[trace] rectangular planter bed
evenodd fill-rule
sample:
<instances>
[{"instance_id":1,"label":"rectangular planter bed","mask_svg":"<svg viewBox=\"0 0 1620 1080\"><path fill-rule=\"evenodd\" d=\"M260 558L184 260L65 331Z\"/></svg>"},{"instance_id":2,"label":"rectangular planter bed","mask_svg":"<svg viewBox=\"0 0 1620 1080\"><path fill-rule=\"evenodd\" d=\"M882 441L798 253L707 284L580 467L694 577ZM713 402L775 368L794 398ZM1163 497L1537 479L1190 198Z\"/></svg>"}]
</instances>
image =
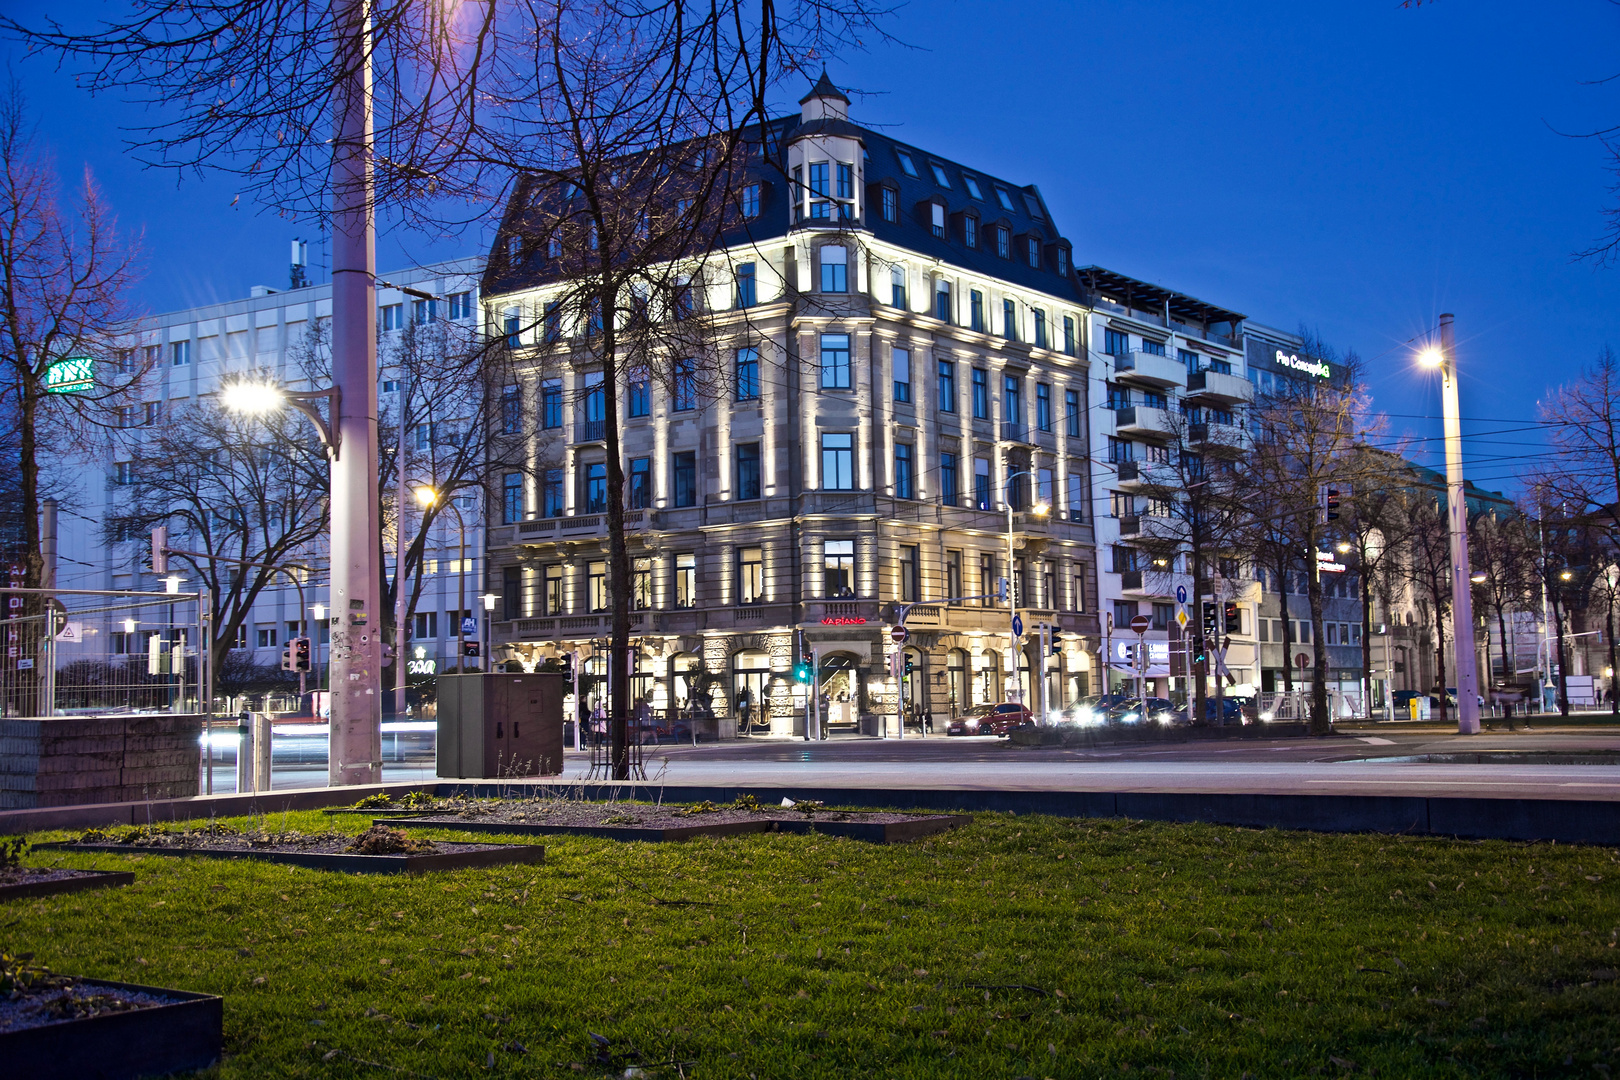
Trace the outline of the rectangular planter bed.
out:
<instances>
[{"instance_id":1,"label":"rectangular planter bed","mask_svg":"<svg viewBox=\"0 0 1620 1080\"><path fill-rule=\"evenodd\" d=\"M390 818L376 823L395 828L434 828L470 832L521 835L569 835L604 838L625 841L663 842L682 841L702 836L719 837L762 833L774 830L771 820L734 821L662 827L597 825L569 825L520 822L471 821L459 819L415 818L408 819Z\"/></svg>"},{"instance_id":2,"label":"rectangular planter bed","mask_svg":"<svg viewBox=\"0 0 1620 1080\"><path fill-rule=\"evenodd\" d=\"M60 842L37 845L40 849L51 848L84 852L254 860L350 873L419 873L514 864L528 864L544 862L545 848L539 845L495 845L439 843L440 852L428 854L396 854L376 855L240 849L147 847L119 844L83 844Z\"/></svg>"},{"instance_id":3,"label":"rectangular planter bed","mask_svg":"<svg viewBox=\"0 0 1620 1080\"><path fill-rule=\"evenodd\" d=\"M85 978L74 980L76 985L138 993L164 999L164 1003L141 1009L70 1020L0 1034L0 1070L7 1076L42 1078L71 1077L75 1080L131 1080L205 1068L221 1058L223 1038L223 999L218 996Z\"/></svg>"},{"instance_id":4,"label":"rectangular planter bed","mask_svg":"<svg viewBox=\"0 0 1620 1080\"><path fill-rule=\"evenodd\" d=\"M51 879L0 885L0 903L9 900L35 897L126 885L131 884L135 877L134 872L120 871L74 871L73 875Z\"/></svg>"},{"instance_id":5,"label":"rectangular planter bed","mask_svg":"<svg viewBox=\"0 0 1620 1080\"><path fill-rule=\"evenodd\" d=\"M884 815L761 815L751 820L659 826L574 825L466 820L447 818L388 819L386 824L394 828L439 828L471 832L528 835L576 835L628 841L679 841L701 836L735 836L770 832L817 833L877 843L908 842L964 825L971 819L965 815L934 815L887 820L873 820Z\"/></svg>"}]
</instances>

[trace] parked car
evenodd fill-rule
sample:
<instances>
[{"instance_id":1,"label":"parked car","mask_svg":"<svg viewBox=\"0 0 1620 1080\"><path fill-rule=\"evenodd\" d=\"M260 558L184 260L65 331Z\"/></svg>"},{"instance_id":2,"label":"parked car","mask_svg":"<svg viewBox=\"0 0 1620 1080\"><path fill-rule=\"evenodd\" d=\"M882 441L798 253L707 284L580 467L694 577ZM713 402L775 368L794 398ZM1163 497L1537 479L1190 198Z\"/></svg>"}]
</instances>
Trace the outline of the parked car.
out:
<instances>
[{"instance_id":1,"label":"parked car","mask_svg":"<svg viewBox=\"0 0 1620 1080\"><path fill-rule=\"evenodd\" d=\"M1427 696L1429 701L1431 710L1439 710L1439 699L1433 695L1427 695L1418 691L1403 691L1392 692L1391 699L1395 710L1398 715L1405 715L1409 710L1409 703L1413 700Z\"/></svg>"},{"instance_id":2,"label":"parked car","mask_svg":"<svg viewBox=\"0 0 1620 1080\"><path fill-rule=\"evenodd\" d=\"M1109 712L1129 700L1126 695L1119 694L1093 695L1079 699L1062 712L1062 722L1075 724L1081 726L1090 726L1106 723Z\"/></svg>"},{"instance_id":3,"label":"parked car","mask_svg":"<svg viewBox=\"0 0 1620 1080\"><path fill-rule=\"evenodd\" d=\"M1236 698L1222 698L1218 700L1212 695L1204 700L1204 724L1238 725L1253 721L1254 713L1245 709L1246 702L1249 710L1253 709L1252 699ZM1177 712L1177 723L1189 723L1193 707L1190 701Z\"/></svg>"},{"instance_id":4,"label":"parked car","mask_svg":"<svg viewBox=\"0 0 1620 1080\"><path fill-rule=\"evenodd\" d=\"M1023 704L1012 702L1002 702L977 706L950 722L946 729L946 735L1005 735L1012 730L1033 725L1033 714Z\"/></svg>"}]
</instances>

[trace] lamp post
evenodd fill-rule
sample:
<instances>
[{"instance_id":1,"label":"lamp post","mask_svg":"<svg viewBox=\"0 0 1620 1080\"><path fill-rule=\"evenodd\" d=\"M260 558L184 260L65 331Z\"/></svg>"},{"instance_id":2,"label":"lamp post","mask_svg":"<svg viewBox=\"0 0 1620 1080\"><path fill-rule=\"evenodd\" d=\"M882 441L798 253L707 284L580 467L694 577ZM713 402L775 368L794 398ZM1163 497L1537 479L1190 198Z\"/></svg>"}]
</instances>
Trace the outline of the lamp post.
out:
<instances>
[{"instance_id":1,"label":"lamp post","mask_svg":"<svg viewBox=\"0 0 1620 1080\"><path fill-rule=\"evenodd\" d=\"M489 663L489 670L493 671L493 661L490 652L490 624L499 596L493 593L486 593L482 596L484 612L483 622L481 628L481 668L485 663Z\"/></svg>"},{"instance_id":2,"label":"lamp post","mask_svg":"<svg viewBox=\"0 0 1620 1080\"><path fill-rule=\"evenodd\" d=\"M465 673L464 650L465 642L464 621L466 617L466 541L464 521L455 503L453 499L442 503L454 513L457 521L459 538L457 631L457 673ZM441 502L440 493L433 487L425 485L414 489L417 500L425 509Z\"/></svg>"},{"instance_id":3,"label":"lamp post","mask_svg":"<svg viewBox=\"0 0 1620 1080\"><path fill-rule=\"evenodd\" d=\"M1476 734L1480 731L1478 684L1467 530L1467 511L1460 428L1460 413L1452 314L1446 313L1439 318L1439 346L1425 351L1420 358L1423 365L1440 369L1442 380L1447 488L1447 510L1450 541L1454 659L1457 675L1458 730L1460 734Z\"/></svg>"},{"instance_id":4,"label":"lamp post","mask_svg":"<svg viewBox=\"0 0 1620 1080\"><path fill-rule=\"evenodd\" d=\"M1022 470L1009 474L1004 481L1004 501L1007 517L1007 551L1008 555L1007 598L1009 617L1009 635L1010 651L1013 664L1013 680L1022 697L1021 668L1018 645L1019 636L1014 625L1017 618L1017 605L1013 578L1015 562L1013 507L1011 496L1011 485L1018 477L1035 475L1032 470ZM1049 512L1051 506L1038 500L1038 494L1030 512L1042 517ZM1044 668L1045 660L1043 655L1041 683L1044 690Z\"/></svg>"}]
</instances>

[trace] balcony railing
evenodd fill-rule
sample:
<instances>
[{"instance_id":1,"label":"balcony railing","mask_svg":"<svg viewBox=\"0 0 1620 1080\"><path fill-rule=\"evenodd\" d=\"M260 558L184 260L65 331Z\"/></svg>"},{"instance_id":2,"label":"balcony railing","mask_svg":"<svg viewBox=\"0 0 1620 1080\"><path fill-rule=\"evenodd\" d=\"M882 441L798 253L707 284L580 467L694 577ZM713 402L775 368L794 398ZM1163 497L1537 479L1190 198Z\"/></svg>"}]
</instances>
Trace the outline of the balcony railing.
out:
<instances>
[{"instance_id":1,"label":"balcony railing","mask_svg":"<svg viewBox=\"0 0 1620 1080\"><path fill-rule=\"evenodd\" d=\"M1001 431L1001 437L1002 441L1026 444L1031 443L1031 432L1029 426L1018 422L1005 421L1000 425Z\"/></svg>"},{"instance_id":2,"label":"balcony railing","mask_svg":"<svg viewBox=\"0 0 1620 1080\"><path fill-rule=\"evenodd\" d=\"M605 440L605 420L585 420L576 424L576 434L575 439L576 443L597 442Z\"/></svg>"},{"instance_id":3,"label":"balcony railing","mask_svg":"<svg viewBox=\"0 0 1620 1080\"><path fill-rule=\"evenodd\" d=\"M1128 515L1119 517L1119 532L1121 536L1132 536L1139 535L1141 531L1141 517L1136 515Z\"/></svg>"},{"instance_id":4,"label":"balcony railing","mask_svg":"<svg viewBox=\"0 0 1620 1080\"><path fill-rule=\"evenodd\" d=\"M1117 480L1122 483L1139 481L1140 477L1140 468L1137 462L1133 461L1116 462Z\"/></svg>"},{"instance_id":5,"label":"balcony railing","mask_svg":"<svg viewBox=\"0 0 1620 1080\"><path fill-rule=\"evenodd\" d=\"M1129 591L1141 591L1143 587L1143 570L1128 570L1120 572L1122 590Z\"/></svg>"}]
</instances>

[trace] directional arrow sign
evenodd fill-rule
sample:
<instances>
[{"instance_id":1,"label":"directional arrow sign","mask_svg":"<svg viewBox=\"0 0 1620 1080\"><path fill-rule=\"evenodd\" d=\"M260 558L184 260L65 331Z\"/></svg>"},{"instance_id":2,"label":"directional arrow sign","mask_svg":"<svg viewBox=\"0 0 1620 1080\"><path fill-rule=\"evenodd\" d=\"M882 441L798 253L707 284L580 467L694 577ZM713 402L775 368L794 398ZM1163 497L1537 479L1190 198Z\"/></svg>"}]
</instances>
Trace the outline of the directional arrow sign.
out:
<instances>
[{"instance_id":1,"label":"directional arrow sign","mask_svg":"<svg viewBox=\"0 0 1620 1080\"><path fill-rule=\"evenodd\" d=\"M1187 602L1187 591L1185 585L1178 585L1176 589L1175 596L1178 603L1185 605Z\"/></svg>"},{"instance_id":2,"label":"directional arrow sign","mask_svg":"<svg viewBox=\"0 0 1620 1080\"><path fill-rule=\"evenodd\" d=\"M1015 614L1012 619L1012 631L1015 636L1022 636L1024 632L1024 625L1020 615Z\"/></svg>"}]
</instances>

